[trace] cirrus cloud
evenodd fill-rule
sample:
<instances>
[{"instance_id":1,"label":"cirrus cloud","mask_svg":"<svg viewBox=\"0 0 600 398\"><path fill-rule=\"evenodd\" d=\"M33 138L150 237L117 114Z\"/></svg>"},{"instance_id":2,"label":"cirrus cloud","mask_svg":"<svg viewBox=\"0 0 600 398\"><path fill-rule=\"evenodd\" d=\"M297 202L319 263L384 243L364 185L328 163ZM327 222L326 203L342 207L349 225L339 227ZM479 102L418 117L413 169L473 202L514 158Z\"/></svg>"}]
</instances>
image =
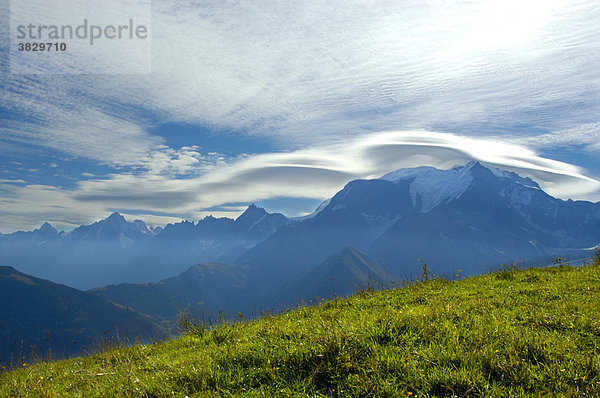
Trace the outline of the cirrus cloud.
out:
<instances>
[{"instance_id":1,"label":"cirrus cloud","mask_svg":"<svg viewBox=\"0 0 600 398\"><path fill-rule=\"evenodd\" d=\"M336 2L315 0L308 2L190 2L166 1L153 4L152 35L152 74L147 76L91 75L5 75L2 83L4 119L0 132L3 142L29 143L108 164L129 165L144 161L144 155L160 146L169 138L148 133L159 122L180 122L271 138L284 150L334 141L340 133L360 134L397 129L427 129L458 132L473 136L518 130L526 136L562 131L597 122L600 77L599 6L594 1L533 1L439 2L352 1ZM186 145L202 145L202 136L197 136ZM8 38L5 26L2 37Z\"/></svg>"}]
</instances>

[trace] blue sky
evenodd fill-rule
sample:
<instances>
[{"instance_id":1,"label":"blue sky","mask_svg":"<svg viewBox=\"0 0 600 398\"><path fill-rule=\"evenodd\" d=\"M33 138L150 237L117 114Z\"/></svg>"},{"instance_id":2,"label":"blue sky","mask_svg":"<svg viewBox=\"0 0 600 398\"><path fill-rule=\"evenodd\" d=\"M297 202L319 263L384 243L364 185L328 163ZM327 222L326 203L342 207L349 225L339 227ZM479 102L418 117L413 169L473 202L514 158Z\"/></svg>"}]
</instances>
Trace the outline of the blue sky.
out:
<instances>
[{"instance_id":1,"label":"blue sky","mask_svg":"<svg viewBox=\"0 0 600 398\"><path fill-rule=\"evenodd\" d=\"M600 201L600 26L600 3L593 1L346 1L242 1L152 2L151 47L151 73L143 75L79 74L11 74L7 47L2 48L0 112L0 233L33 228L48 220L62 230L105 217L114 210L156 226L183 219L196 220L210 214L235 217L251 202L292 217L308 213L354 178L375 178L397 168L427 165L446 168L475 159L533 177L554 197ZM1 5L3 42L8 43L10 33L8 4Z\"/></svg>"}]
</instances>

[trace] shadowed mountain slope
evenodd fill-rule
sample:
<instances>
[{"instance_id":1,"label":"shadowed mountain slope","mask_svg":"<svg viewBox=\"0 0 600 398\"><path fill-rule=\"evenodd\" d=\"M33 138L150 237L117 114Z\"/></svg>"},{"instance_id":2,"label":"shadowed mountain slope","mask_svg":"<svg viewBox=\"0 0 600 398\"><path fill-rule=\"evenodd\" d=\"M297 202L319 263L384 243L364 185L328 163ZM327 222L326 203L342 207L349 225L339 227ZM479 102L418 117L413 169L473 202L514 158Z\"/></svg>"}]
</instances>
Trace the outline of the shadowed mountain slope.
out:
<instances>
[{"instance_id":1,"label":"shadowed mountain slope","mask_svg":"<svg viewBox=\"0 0 600 398\"><path fill-rule=\"evenodd\" d=\"M0 362L6 364L19 362L23 357L28 358L32 352L36 356L43 357L51 352L51 356L58 357L82 353L96 348L96 344L107 342L145 340L164 338L164 334L153 324L139 314L117 306L91 294L45 280L26 275L9 266L0 266L0 302L2 307L0 313Z\"/></svg>"}]
</instances>

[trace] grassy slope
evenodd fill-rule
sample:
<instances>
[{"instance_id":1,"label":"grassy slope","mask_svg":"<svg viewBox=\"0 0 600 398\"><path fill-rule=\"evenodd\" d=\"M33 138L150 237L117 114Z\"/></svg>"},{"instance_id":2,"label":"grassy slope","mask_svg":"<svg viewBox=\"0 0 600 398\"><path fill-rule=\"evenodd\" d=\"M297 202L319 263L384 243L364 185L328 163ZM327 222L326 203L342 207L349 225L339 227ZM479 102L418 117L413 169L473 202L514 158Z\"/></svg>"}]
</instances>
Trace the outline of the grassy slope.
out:
<instances>
[{"instance_id":1,"label":"grassy slope","mask_svg":"<svg viewBox=\"0 0 600 398\"><path fill-rule=\"evenodd\" d=\"M522 271L510 270L454 282L439 280L421 282L407 288L378 292L362 292L349 299L340 299L251 322L224 325L208 332L202 329L166 343L109 350L96 356L35 365L0 375L0 396L154 396L298 396L308 395L353 396L556 396L600 396L600 264L576 268L563 266Z\"/></svg>"}]
</instances>

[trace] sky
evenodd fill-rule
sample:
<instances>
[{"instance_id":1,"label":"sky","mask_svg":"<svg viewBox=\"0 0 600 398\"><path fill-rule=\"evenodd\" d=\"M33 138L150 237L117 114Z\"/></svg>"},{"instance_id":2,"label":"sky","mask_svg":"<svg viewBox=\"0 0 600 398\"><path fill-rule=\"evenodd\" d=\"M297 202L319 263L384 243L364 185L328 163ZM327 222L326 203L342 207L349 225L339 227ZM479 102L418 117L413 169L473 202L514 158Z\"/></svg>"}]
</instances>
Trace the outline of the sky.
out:
<instances>
[{"instance_id":1,"label":"sky","mask_svg":"<svg viewBox=\"0 0 600 398\"><path fill-rule=\"evenodd\" d=\"M375 178L399 168L427 165L445 169L474 159L533 178L550 194L563 199L600 201L600 2L568 0L412 1L251 1L164 1L152 1L148 51L123 51L129 66L151 61L149 73L114 73L111 68L122 56L79 58L73 73L56 73L43 67L35 74L16 73L11 67L13 29L8 1L0 5L2 46L0 64L0 233L33 229L48 221L63 231L103 218L114 211L156 226L185 219L198 220L208 215L236 217L251 203L291 216L306 215L354 178ZM106 6L94 17L114 18L118 13ZM129 7L147 7L142 0L122 0ZM27 9L33 16L47 13L42 5ZM61 2L91 4L92 0L55 0L52 7Z\"/></svg>"}]
</instances>

